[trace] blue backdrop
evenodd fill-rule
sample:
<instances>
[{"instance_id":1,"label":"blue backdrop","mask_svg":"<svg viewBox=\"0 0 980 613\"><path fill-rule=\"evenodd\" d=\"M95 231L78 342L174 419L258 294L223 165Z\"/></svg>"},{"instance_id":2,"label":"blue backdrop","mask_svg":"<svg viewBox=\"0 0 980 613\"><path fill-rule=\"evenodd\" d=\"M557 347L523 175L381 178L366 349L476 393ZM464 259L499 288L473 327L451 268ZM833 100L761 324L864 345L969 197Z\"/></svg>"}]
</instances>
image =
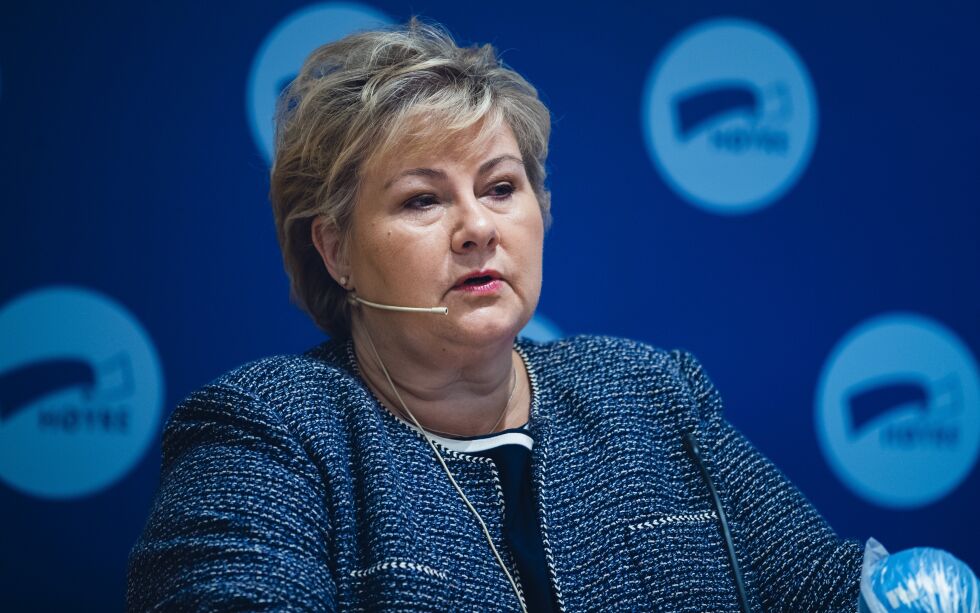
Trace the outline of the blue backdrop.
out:
<instances>
[{"instance_id":1,"label":"blue backdrop","mask_svg":"<svg viewBox=\"0 0 980 613\"><path fill-rule=\"evenodd\" d=\"M323 337L290 302L266 193L271 102L311 47L357 28L422 14L446 24L461 42L492 42L508 63L537 85L555 117L549 166L555 223L546 239L543 295L530 335L611 334L694 351L722 392L729 419L785 471L845 537L875 537L894 550L922 544L946 548L976 569L980 566L980 535L973 524L980 501L980 399L976 358L980 344L980 248L978 244L980 11L976 4L744 3L605 3L602 7L513 1L344 4L258 3L23 3L3 7L0 22L0 254L4 262L0 302L0 609L113 610L123 606L125 558L145 520L158 479L160 427L178 400L227 369L264 355L301 351Z\"/></svg>"}]
</instances>

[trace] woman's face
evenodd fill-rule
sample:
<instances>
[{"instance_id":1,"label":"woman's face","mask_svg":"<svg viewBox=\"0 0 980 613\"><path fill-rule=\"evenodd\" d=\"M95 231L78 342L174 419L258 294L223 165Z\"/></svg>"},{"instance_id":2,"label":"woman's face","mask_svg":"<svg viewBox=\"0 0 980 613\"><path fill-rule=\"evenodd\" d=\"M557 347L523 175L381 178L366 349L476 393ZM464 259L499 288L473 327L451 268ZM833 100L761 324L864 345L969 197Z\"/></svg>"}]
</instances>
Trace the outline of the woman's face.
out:
<instances>
[{"instance_id":1,"label":"woman's face","mask_svg":"<svg viewBox=\"0 0 980 613\"><path fill-rule=\"evenodd\" d=\"M449 315L392 313L359 306L372 332L378 327L409 342L427 342L436 337L457 344L480 345L512 339L532 316L540 295L544 225L538 201L528 180L514 135L504 121L498 129L476 146L477 125L437 151L409 153L395 151L364 168L348 248L351 283L359 296L367 300L399 306L447 306ZM473 276L483 277L474 281L464 281Z\"/></svg>"}]
</instances>

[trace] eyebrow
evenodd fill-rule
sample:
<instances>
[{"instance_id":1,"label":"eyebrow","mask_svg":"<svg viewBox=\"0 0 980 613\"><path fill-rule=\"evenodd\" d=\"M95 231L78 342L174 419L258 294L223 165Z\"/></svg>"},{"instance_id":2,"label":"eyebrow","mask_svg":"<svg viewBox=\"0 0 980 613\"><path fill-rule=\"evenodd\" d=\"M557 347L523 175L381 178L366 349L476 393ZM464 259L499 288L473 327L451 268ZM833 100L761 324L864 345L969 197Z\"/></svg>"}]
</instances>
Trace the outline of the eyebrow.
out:
<instances>
[{"instance_id":1,"label":"eyebrow","mask_svg":"<svg viewBox=\"0 0 980 613\"><path fill-rule=\"evenodd\" d=\"M446 173L441 170L429 168L414 168L403 171L390 179L385 184L383 188L385 190L389 189L393 183L406 176L420 176L441 179L446 178ZM485 174L504 161L513 161L523 166L523 160L520 158L511 154L503 154L485 162L479 167L477 175L481 175Z\"/></svg>"}]
</instances>

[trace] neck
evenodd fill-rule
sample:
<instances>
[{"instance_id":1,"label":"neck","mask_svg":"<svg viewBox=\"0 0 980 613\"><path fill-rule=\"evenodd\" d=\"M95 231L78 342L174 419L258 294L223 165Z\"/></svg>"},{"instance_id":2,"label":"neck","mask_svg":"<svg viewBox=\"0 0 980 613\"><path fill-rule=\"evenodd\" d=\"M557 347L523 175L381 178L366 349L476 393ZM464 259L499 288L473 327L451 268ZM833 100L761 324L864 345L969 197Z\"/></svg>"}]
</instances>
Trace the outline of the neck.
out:
<instances>
[{"instance_id":1,"label":"neck","mask_svg":"<svg viewBox=\"0 0 980 613\"><path fill-rule=\"evenodd\" d=\"M374 327L370 331L358 322L352 328L355 352L361 372L367 384L388 410L412 424L411 418L406 415L398 396L423 427L433 432L473 436L521 425L527 420L529 395L523 363L513 350L513 339L508 339L490 347L482 346L476 349L436 345L423 352L416 349L419 344L400 342ZM372 342L398 393L393 391L371 346Z\"/></svg>"}]
</instances>

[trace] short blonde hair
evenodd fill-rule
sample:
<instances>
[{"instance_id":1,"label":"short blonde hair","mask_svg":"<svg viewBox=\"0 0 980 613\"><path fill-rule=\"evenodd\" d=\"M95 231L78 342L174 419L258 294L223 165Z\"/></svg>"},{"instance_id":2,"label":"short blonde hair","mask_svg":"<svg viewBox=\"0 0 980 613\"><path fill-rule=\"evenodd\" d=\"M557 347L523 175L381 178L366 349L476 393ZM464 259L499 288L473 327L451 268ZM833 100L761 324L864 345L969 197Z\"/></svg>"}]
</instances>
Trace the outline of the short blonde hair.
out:
<instances>
[{"instance_id":1,"label":"short blonde hair","mask_svg":"<svg viewBox=\"0 0 980 613\"><path fill-rule=\"evenodd\" d=\"M321 216L339 231L342 246L348 238L361 175L366 164L396 147L414 143L423 146L446 141L482 121L480 136L505 122L513 132L524 161L525 170L540 205L545 227L550 226L550 194L545 185L550 116L534 87L500 60L491 44L459 48L445 28L413 18L406 25L354 34L316 49L279 99L275 120L276 144L271 176L270 198L293 301L310 315L319 327L337 339L350 335L350 313L345 291L328 273L311 239L312 221ZM426 124L439 126L438 132L417 128Z\"/></svg>"}]
</instances>

